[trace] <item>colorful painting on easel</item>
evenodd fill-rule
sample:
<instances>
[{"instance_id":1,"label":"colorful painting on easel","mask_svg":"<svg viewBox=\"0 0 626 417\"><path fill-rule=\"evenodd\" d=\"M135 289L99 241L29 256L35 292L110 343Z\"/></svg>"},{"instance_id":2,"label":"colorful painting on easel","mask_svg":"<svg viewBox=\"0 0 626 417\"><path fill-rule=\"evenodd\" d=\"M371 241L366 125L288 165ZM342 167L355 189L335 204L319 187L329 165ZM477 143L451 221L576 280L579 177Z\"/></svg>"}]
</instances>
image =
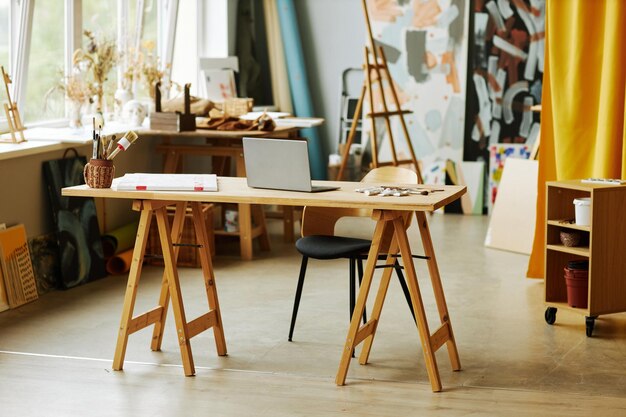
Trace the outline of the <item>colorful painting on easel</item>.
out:
<instances>
[{"instance_id":1,"label":"colorful painting on easel","mask_svg":"<svg viewBox=\"0 0 626 417\"><path fill-rule=\"evenodd\" d=\"M414 0L391 0L387 1L367 1L375 43L383 48L402 108L414 112L405 117L410 138L417 157L427 166L437 160L461 161L463 154L463 139L465 119L465 101L468 46L469 0L430 1ZM405 141L397 138L404 138L401 123L393 121L392 131L398 159L406 159L411 156ZM378 139L380 151L379 161L391 161L391 151L384 136ZM382 126L377 132L387 132ZM364 131L371 131L366 124Z\"/></svg>"},{"instance_id":2,"label":"colorful painting on easel","mask_svg":"<svg viewBox=\"0 0 626 417\"><path fill-rule=\"evenodd\" d=\"M517 158L528 159L530 155L530 149L525 144L498 144L489 146L490 153L489 164L489 175L488 179L489 187L488 197L489 195L488 206L489 213L491 213L497 195L498 187L504 167L505 162L507 158Z\"/></svg>"}]
</instances>

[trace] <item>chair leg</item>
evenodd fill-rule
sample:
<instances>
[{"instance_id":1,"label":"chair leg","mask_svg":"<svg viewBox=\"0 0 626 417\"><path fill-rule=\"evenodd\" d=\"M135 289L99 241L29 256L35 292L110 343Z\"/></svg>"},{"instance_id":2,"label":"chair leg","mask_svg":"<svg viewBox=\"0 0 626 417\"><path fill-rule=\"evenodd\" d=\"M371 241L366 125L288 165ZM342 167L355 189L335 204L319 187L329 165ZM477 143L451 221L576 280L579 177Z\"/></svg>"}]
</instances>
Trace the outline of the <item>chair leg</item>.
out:
<instances>
[{"instance_id":1,"label":"chair leg","mask_svg":"<svg viewBox=\"0 0 626 417\"><path fill-rule=\"evenodd\" d=\"M356 287L355 264L355 258L349 258L349 316L349 320L351 320L355 305L356 295Z\"/></svg>"},{"instance_id":2,"label":"chair leg","mask_svg":"<svg viewBox=\"0 0 626 417\"><path fill-rule=\"evenodd\" d=\"M358 267L358 271L359 289L360 287L362 282L363 274L363 261L359 256L357 265ZM364 306L363 315L363 324L367 324L367 316L366 309Z\"/></svg>"},{"instance_id":3,"label":"chair leg","mask_svg":"<svg viewBox=\"0 0 626 417\"><path fill-rule=\"evenodd\" d=\"M296 291L291 321L289 334L288 339L291 343L295 325L296 319L302 292L305 275L308 261L308 257L303 255L301 265L299 277Z\"/></svg>"},{"instance_id":4,"label":"chair leg","mask_svg":"<svg viewBox=\"0 0 626 417\"><path fill-rule=\"evenodd\" d=\"M356 294L357 291L356 286L356 276L355 269L356 259L352 256L349 260L349 297L350 301L349 306L349 322L351 321L355 306ZM355 357L354 349L352 352L352 357Z\"/></svg>"},{"instance_id":5,"label":"chair leg","mask_svg":"<svg viewBox=\"0 0 626 417\"><path fill-rule=\"evenodd\" d=\"M409 291L406 281L403 274L402 269L397 260L396 260L394 264L394 268L396 272L409 307L414 320L416 320L415 315L413 308Z\"/></svg>"}]
</instances>

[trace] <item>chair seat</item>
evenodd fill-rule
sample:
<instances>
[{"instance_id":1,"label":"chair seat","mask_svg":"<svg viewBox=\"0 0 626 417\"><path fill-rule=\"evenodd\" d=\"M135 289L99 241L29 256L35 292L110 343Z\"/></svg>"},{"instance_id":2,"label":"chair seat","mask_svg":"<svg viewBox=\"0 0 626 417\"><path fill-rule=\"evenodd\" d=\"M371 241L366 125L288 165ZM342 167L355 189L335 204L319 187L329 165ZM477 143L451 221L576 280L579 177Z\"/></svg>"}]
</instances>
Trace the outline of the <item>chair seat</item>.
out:
<instances>
[{"instance_id":1,"label":"chair seat","mask_svg":"<svg viewBox=\"0 0 626 417\"><path fill-rule=\"evenodd\" d=\"M368 251L371 245L371 241L364 239L336 236L313 235L300 238L296 242L296 248L302 255L316 259L335 259L349 257Z\"/></svg>"}]
</instances>

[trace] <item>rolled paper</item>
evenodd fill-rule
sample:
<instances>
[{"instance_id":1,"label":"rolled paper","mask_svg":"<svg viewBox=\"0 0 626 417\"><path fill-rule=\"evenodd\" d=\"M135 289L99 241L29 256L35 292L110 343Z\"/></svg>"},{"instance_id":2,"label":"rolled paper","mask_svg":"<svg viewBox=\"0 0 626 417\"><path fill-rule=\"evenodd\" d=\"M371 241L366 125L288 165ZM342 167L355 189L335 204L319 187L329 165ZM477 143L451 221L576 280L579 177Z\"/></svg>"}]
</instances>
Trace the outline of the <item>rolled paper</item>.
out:
<instances>
[{"instance_id":1,"label":"rolled paper","mask_svg":"<svg viewBox=\"0 0 626 417\"><path fill-rule=\"evenodd\" d=\"M107 272L111 275L119 275L127 273L130 269L134 247L123 252L117 254L109 259L106 264L106 268Z\"/></svg>"},{"instance_id":2,"label":"rolled paper","mask_svg":"<svg viewBox=\"0 0 626 417\"><path fill-rule=\"evenodd\" d=\"M107 233L102 236L102 244L105 260L116 254L133 247L135 242L137 229L138 229L138 222L133 222Z\"/></svg>"}]
</instances>

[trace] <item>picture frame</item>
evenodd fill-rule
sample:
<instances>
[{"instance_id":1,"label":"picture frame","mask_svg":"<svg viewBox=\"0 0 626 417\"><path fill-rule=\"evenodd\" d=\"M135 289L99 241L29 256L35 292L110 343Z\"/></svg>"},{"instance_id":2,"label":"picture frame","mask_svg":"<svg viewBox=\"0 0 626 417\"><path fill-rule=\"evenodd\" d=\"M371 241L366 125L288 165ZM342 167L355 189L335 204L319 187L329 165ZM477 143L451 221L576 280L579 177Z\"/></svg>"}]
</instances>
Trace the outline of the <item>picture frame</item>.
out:
<instances>
[{"instance_id":1,"label":"picture frame","mask_svg":"<svg viewBox=\"0 0 626 417\"><path fill-rule=\"evenodd\" d=\"M237 91L235 79L235 71L232 69L205 69L201 71L202 83L204 91L204 97L214 102L223 102L229 99L237 97Z\"/></svg>"}]
</instances>

